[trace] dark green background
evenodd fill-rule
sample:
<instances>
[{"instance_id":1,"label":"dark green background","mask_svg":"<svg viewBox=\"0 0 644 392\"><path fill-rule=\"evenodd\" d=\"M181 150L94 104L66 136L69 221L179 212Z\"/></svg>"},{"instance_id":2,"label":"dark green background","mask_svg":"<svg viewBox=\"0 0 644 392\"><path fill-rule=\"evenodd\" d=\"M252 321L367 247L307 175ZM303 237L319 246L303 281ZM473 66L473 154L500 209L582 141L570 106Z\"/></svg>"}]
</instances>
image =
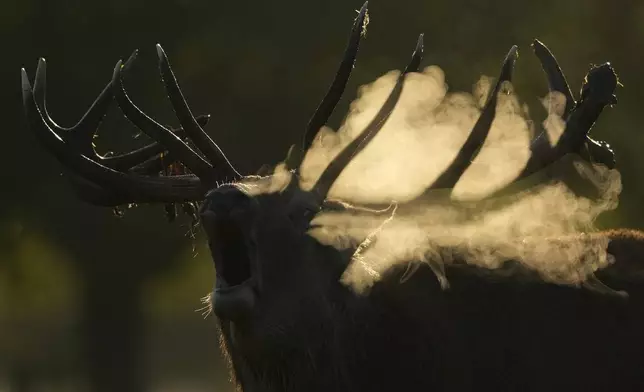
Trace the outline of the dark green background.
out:
<instances>
[{"instance_id":1,"label":"dark green background","mask_svg":"<svg viewBox=\"0 0 644 392\"><path fill-rule=\"evenodd\" d=\"M271 1L135 0L88 1L4 0L0 9L2 127L0 133L0 391L143 390L183 391L226 390L227 375L219 354L213 319L201 319L199 298L210 290L214 274L200 235L194 242L186 234L188 221L166 224L161 207L138 208L119 220L107 210L79 203L61 174L60 165L37 144L28 131L22 114L19 69L24 66L33 78L38 56L48 59L49 108L56 121L68 127L78 119L111 76L113 65L139 47L141 55L126 82L134 100L160 122L176 125L159 79L154 44L162 42L194 112L214 115L207 129L244 174L283 158L289 144L298 140L309 117L329 84L360 0ZM371 0L371 21L348 92L331 123L337 127L358 87L407 62L418 33L425 32L425 65L436 64L445 69L450 90L469 90L482 74L497 75L499 62L512 44L521 46L514 83L519 94L530 106L537 121L545 114L537 99L546 95L546 82L528 44L538 37L554 51L576 94L590 63L612 62L625 86L618 91L619 105L605 112L593 131L593 137L609 141L616 151L624 186L619 209L601 217L601 226L644 228L644 187L640 171L644 166L644 74L644 2L633 0L443 1ZM142 143L143 139L131 140L136 131L113 108L98 140L99 152Z\"/></svg>"}]
</instances>

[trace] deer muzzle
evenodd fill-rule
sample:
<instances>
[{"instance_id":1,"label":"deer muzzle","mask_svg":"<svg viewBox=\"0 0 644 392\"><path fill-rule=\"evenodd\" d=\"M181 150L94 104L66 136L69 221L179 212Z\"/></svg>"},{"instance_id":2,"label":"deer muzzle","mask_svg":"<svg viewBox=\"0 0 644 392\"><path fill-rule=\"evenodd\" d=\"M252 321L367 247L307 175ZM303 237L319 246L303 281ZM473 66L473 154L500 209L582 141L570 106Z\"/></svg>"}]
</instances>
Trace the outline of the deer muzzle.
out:
<instances>
[{"instance_id":1,"label":"deer muzzle","mask_svg":"<svg viewBox=\"0 0 644 392\"><path fill-rule=\"evenodd\" d=\"M252 200L237 188L227 186L212 191L201 210L201 219L202 225L208 237L208 241L216 272L216 281L213 296L213 310L218 317L234 321L239 320L249 315L252 311L256 302L257 290L257 277L255 273L255 243L251 234L254 206Z\"/></svg>"}]
</instances>

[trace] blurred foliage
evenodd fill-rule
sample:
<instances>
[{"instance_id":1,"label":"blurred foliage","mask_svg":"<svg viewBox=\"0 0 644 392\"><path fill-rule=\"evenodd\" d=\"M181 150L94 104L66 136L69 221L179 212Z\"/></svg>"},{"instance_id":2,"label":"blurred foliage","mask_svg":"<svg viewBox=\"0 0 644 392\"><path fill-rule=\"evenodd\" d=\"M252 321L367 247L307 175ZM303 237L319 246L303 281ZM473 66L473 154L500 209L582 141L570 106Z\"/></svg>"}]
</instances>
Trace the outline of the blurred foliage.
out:
<instances>
[{"instance_id":1,"label":"blurred foliage","mask_svg":"<svg viewBox=\"0 0 644 392\"><path fill-rule=\"evenodd\" d=\"M146 282L143 301L147 313L156 318L171 318L177 314L189 314L193 312L205 318L204 305L200 300L210 292L214 283L214 272L211 259L206 246L196 246L194 247L186 247L177 257L177 261L174 265L172 271Z\"/></svg>"},{"instance_id":2,"label":"blurred foliage","mask_svg":"<svg viewBox=\"0 0 644 392\"><path fill-rule=\"evenodd\" d=\"M37 314L63 312L71 310L75 306L74 301L78 295L78 278L69 264L69 256L47 237L39 233L23 233L20 224L16 222L7 222L3 228L13 240L10 246L0 248L0 260L6 261L0 265L0 316L9 316L13 319L27 317Z\"/></svg>"},{"instance_id":3,"label":"blurred foliage","mask_svg":"<svg viewBox=\"0 0 644 392\"><path fill-rule=\"evenodd\" d=\"M81 346L91 341L80 339L88 325L105 327L94 332L106 340L101 350L122 350L108 338L118 339L119 318L142 313L149 341L136 350L144 350L142 371L154 386L176 385L168 377L194 380L195 390L204 390L227 377L217 356L217 342L211 318L205 322L196 310L212 283L212 266L200 236L196 241L198 257L193 257L193 241L186 236L187 222L166 223L160 205L128 211L123 219L116 219L110 211L78 202L56 161L39 146L28 131L22 113L18 70L24 66L33 78L38 57L47 57L49 110L56 121L68 127L77 121L111 76L113 65L139 47L142 54L125 81L134 101L160 122L177 125L158 77L154 44L162 42L193 111L214 115L207 129L242 173L254 172L263 164L282 160L289 145L298 141L309 117L331 80L359 2L332 0L249 2L190 0L115 0L104 2L69 0L4 0L0 19L2 103L3 113L0 196L0 343L0 379L4 372L15 385L60 385L56 377L85 379L87 359ZM349 88L330 125L336 129L358 87L406 63L418 33L425 32L425 65L436 64L445 70L450 89L469 91L481 75L496 75L502 58L512 44L519 44L521 53L514 82L518 95L530 105L534 121L541 121L545 114L538 100L547 90L545 79L528 46L533 38L540 38L555 53L575 94L590 64L611 61L625 86L618 91L619 105L604 112L591 135L614 146L625 185L618 210L601 217L601 226L644 228L644 183L642 179L644 135L642 131L644 92L644 2L636 0L613 2L598 0L517 0L473 1L370 0L371 22ZM125 151L147 142L113 107L97 139L99 151ZM14 356L16 352L35 352L20 343L29 341L58 347L42 360Z\"/></svg>"}]
</instances>

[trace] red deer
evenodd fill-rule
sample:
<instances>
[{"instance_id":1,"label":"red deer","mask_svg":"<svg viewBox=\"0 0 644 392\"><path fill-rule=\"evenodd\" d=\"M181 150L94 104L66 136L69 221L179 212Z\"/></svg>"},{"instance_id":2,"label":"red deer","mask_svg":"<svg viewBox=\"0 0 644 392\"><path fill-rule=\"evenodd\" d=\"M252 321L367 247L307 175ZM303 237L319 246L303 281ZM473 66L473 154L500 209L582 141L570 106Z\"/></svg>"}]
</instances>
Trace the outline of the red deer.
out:
<instances>
[{"instance_id":1,"label":"red deer","mask_svg":"<svg viewBox=\"0 0 644 392\"><path fill-rule=\"evenodd\" d=\"M221 330L221 346L230 362L234 379L243 391L447 391L644 390L642 279L644 247L644 234L625 230L579 234L584 244L603 239L612 261L584 273L576 285L551 282L511 258L493 270L468 263L458 247L441 247L432 255L390 267L366 293L358 293L340 280L357 253L371 238L343 249L322 243L308 233L316 216L331 211L396 219L421 204L441 202L461 209L457 203L434 195L453 188L479 152L491 128L502 83L510 82L518 48L512 47L503 63L501 73L469 136L450 165L419 198L397 205L397 215L375 205L357 206L328 198L329 190L352 159L376 137L395 108L408 75L418 71L423 53L422 34L410 61L372 122L332 160L309 190L299 185L300 166L319 129L324 126L344 91L357 54L367 10L366 2L354 23L347 48L332 85L310 121L302 142L290 151L282 175L241 175L202 128L208 118L194 117L185 100L162 47L157 46L161 76L182 129L170 130L143 113L127 96L122 79L133 59L117 62L111 80L79 123L71 129L62 129L48 115L45 104L45 61L40 60L32 88L24 68L22 74L23 100L29 126L43 146L61 162L80 198L98 206L116 206L131 203L182 203L199 210L200 220L207 237L217 276L211 305ZM615 164L610 147L587 136L604 107L617 103L613 93L619 82L609 62L590 69L576 101L552 53L538 40L532 46L547 76L550 90L566 97L564 134L552 145L543 133L530 144L531 155L512 186L462 207L490 212L512 202L513 187L539 172L556 178L556 164L572 154L612 169ZM133 152L107 157L96 154L91 139L113 99L127 118L156 142ZM451 255L442 272L428 266L442 253ZM573 240L565 237L536 239L546 247ZM183 173L170 173L169 166L182 168ZM449 284L435 277L443 272Z\"/></svg>"}]
</instances>

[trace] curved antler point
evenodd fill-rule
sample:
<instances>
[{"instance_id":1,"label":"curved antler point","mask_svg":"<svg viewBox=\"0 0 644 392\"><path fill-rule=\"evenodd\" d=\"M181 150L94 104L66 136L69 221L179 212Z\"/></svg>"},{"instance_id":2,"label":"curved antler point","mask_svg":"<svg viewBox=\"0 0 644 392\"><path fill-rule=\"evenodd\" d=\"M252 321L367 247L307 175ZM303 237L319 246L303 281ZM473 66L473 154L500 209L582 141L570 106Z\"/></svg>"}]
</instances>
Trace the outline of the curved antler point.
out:
<instances>
[{"instance_id":1,"label":"curved antler point","mask_svg":"<svg viewBox=\"0 0 644 392\"><path fill-rule=\"evenodd\" d=\"M511 57L518 57L518 49L519 49L517 45L513 45L510 50L508 56Z\"/></svg>"},{"instance_id":2,"label":"curved antler point","mask_svg":"<svg viewBox=\"0 0 644 392\"><path fill-rule=\"evenodd\" d=\"M421 57L424 51L424 33L421 33L418 38L417 44L415 49L414 52L415 55L420 55Z\"/></svg>"},{"instance_id":3,"label":"curved antler point","mask_svg":"<svg viewBox=\"0 0 644 392\"><path fill-rule=\"evenodd\" d=\"M510 81L512 77L512 72L516 62L518 58L518 45L513 45L507 55L503 62L502 69L499 81Z\"/></svg>"},{"instance_id":4,"label":"curved antler point","mask_svg":"<svg viewBox=\"0 0 644 392\"><path fill-rule=\"evenodd\" d=\"M127 70L131 65L134 61L138 55L139 51L138 49L135 49L128 59L127 60L127 61L121 66Z\"/></svg>"},{"instance_id":5,"label":"curved antler point","mask_svg":"<svg viewBox=\"0 0 644 392\"><path fill-rule=\"evenodd\" d=\"M405 69L404 74L412 72L418 72L418 69L423 58L424 52L424 34L420 34L417 42L416 46L412 55L412 60Z\"/></svg>"},{"instance_id":6,"label":"curved antler point","mask_svg":"<svg viewBox=\"0 0 644 392\"><path fill-rule=\"evenodd\" d=\"M122 80L122 69L124 68L123 61L121 58L116 64L113 71L112 80L112 86L114 90L114 94L116 95L116 90L121 90L123 89Z\"/></svg>"},{"instance_id":7,"label":"curved antler point","mask_svg":"<svg viewBox=\"0 0 644 392\"><path fill-rule=\"evenodd\" d=\"M167 56L164 50L160 44L158 42L156 45L157 54L160 61L166 61L167 63Z\"/></svg>"},{"instance_id":8,"label":"curved antler point","mask_svg":"<svg viewBox=\"0 0 644 392\"><path fill-rule=\"evenodd\" d=\"M551 54L550 50L548 48L544 43L537 39L534 39L534 40L531 46L536 54L539 55L539 52L545 52Z\"/></svg>"},{"instance_id":9,"label":"curved antler point","mask_svg":"<svg viewBox=\"0 0 644 392\"><path fill-rule=\"evenodd\" d=\"M44 81L46 74L46 62L44 58L40 58L38 62L38 63L36 71L36 79L39 80L44 83Z\"/></svg>"},{"instance_id":10,"label":"curved antler point","mask_svg":"<svg viewBox=\"0 0 644 392\"><path fill-rule=\"evenodd\" d=\"M21 68L21 82L23 90L23 92L26 91L31 91L31 85L29 81L28 75L25 68L23 68L25 67Z\"/></svg>"},{"instance_id":11,"label":"curved antler point","mask_svg":"<svg viewBox=\"0 0 644 392\"><path fill-rule=\"evenodd\" d=\"M356 19L355 18L354 26L362 26L366 17L368 10L368 1L366 1L358 12L358 15Z\"/></svg>"},{"instance_id":12,"label":"curved antler point","mask_svg":"<svg viewBox=\"0 0 644 392\"><path fill-rule=\"evenodd\" d=\"M117 77L116 76L120 77L121 70L123 66L123 60L121 59L119 59L116 64L113 73L113 78Z\"/></svg>"}]
</instances>

